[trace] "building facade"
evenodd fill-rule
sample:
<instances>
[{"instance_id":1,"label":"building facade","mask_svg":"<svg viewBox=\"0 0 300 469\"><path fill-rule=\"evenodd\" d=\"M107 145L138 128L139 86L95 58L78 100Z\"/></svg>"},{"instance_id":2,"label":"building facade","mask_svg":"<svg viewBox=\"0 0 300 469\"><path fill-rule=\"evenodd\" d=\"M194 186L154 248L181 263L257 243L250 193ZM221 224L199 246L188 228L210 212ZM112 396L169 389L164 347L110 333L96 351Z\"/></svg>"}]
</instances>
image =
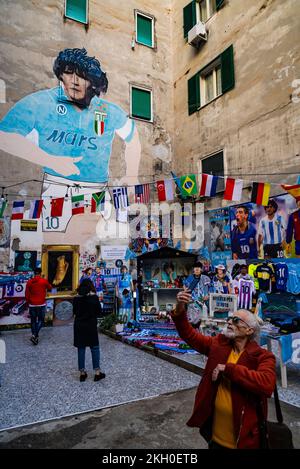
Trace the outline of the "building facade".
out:
<instances>
[{"instance_id":1,"label":"building facade","mask_svg":"<svg viewBox=\"0 0 300 469\"><path fill-rule=\"evenodd\" d=\"M253 0L244 2L225 0L204 0L189 3L184 0L173 3L173 52L175 120L174 145L174 160L179 173L188 171L200 173L205 172L244 179L244 187L250 186L253 181L266 181L274 183L296 184L295 174L299 174L300 167L299 134L299 32L300 14L297 1L269 1ZM188 38L188 31L200 20L205 24L206 34L195 39L197 31ZM207 201L207 208L221 206L221 197ZM273 185L271 195L283 192L279 186ZM249 200L249 192L245 188L243 201ZM195 43L191 46L189 40Z\"/></svg>"},{"instance_id":2,"label":"building facade","mask_svg":"<svg viewBox=\"0 0 300 469\"><path fill-rule=\"evenodd\" d=\"M128 238L112 228L109 218L105 222L87 206L85 215L71 217L71 205L62 220L51 220L51 197L61 197L101 191L104 183L113 186L152 182L169 176L172 169L179 175L190 173L205 173L244 179L243 201L249 200L249 187L253 181L267 181L272 184L272 194L281 193L280 183L295 183L295 175L300 173L299 124L300 95L299 36L300 15L297 0L254 0L243 2L238 0L166 1L129 0L126 4L111 0L103 2L89 0L59 0L38 2L18 0L12 5L1 0L1 79L0 136L1 186L11 205L13 200L25 200L25 210L29 208L29 202L44 194L48 211L43 221L38 219L37 233L21 231L19 219L10 223L7 219L0 249L2 270L12 265L15 250L37 250L40 257L42 244L79 244L81 252L99 257L100 244L128 244ZM53 71L53 65L61 50L85 47L88 57L96 57L108 80L108 88L98 111L93 109L93 134L84 135L88 123L75 114L72 119L66 103L52 109L44 94L25 103L21 111L7 116L21 100L36 93L58 87L61 83ZM49 166L32 158L33 147L24 147L22 138L51 155L75 159L49 171L56 181L44 179ZM225 181L220 178L217 197L204 202L207 209L229 205L221 199ZM44 137L48 146L42 147L42 135L52 118L56 122ZM155 185L151 184L151 200L156 200ZM67 119L61 128L58 120L66 115ZM96 162L83 165L89 155ZM102 153L98 160L96 150L100 145ZM59 144L64 152L59 154Z\"/></svg>"}]
</instances>

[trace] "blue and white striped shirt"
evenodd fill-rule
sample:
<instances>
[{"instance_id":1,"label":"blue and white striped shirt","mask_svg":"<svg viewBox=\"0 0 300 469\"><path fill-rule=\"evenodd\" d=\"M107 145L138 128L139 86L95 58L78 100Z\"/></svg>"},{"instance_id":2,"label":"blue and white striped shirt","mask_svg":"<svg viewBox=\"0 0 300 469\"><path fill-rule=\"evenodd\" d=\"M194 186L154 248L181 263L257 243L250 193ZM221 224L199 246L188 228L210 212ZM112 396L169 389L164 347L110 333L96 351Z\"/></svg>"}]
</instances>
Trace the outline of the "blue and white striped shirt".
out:
<instances>
[{"instance_id":1,"label":"blue and white striped shirt","mask_svg":"<svg viewBox=\"0 0 300 469\"><path fill-rule=\"evenodd\" d=\"M263 244L265 245L282 243L285 237L286 223L284 219L281 215L275 214L274 218L271 220L266 216L261 219L259 223L258 231L258 235L263 235Z\"/></svg>"}]
</instances>

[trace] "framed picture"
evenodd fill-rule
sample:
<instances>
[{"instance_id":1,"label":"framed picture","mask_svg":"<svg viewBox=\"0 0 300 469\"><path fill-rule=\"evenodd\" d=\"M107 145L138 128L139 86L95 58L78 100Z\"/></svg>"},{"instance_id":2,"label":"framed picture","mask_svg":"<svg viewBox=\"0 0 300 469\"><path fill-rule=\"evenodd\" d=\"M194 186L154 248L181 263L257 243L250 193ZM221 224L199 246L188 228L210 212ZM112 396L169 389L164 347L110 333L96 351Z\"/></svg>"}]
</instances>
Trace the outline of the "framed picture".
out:
<instances>
[{"instance_id":1,"label":"framed picture","mask_svg":"<svg viewBox=\"0 0 300 469\"><path fill-rule=\"evenodd\" d=\"M37 256L37 251L23 251L17 250L18 251L15 251L14 272L23 272L32 271L36 268Z\"/></svg>"},{"instance_id":2,"label":"framed picture","mask_svg":"<svg viewBox=\"0 0 300 469\"><path fill-rule=\"evenodd\" d=\"M70 294L77 288L79 275L79 245L42 245L42 272L51 284L56 293L52 292L51 294L63 295Z\"/></svg>"}]
</instances>

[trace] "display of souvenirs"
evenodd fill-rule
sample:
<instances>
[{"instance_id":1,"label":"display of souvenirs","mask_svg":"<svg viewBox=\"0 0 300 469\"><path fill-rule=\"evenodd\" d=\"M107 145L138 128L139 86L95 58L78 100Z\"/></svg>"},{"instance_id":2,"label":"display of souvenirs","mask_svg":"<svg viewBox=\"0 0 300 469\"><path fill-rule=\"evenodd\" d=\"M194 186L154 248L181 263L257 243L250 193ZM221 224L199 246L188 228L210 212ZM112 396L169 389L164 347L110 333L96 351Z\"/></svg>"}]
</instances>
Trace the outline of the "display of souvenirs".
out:
<instances>
[{"instance_id":1,"label":"display of souvenirs","mask_svg":"<svg viewBox=\"0 0 300 469\"><path fill-rule=\"evenodd\" d=\"M181 288L182 284L182 280L175 281L174 283L168 282L160 281L157 279L153 279L155 280L146 281L144 284L144 288L151 288L155 289L164 288L174 289L175 288Z\"/></svg>"}]
</instances>

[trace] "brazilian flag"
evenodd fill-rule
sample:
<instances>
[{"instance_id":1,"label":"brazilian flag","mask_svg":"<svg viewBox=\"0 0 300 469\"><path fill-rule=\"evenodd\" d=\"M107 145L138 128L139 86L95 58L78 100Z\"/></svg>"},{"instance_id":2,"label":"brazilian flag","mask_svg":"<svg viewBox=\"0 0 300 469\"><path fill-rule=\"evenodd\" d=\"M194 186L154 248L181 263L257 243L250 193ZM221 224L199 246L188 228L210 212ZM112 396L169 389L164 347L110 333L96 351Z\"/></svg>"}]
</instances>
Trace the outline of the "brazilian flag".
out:
<instances>
[{"instance_id":1,"label":"brazilian flag","mask_svg":"<svg viewBox=\"0 0 300 469\"><path fill-rule=\"evenodd\" d=\"M181 176L180 180L181 186L182 194L187 196L196 195L198 191L197 187L196 176L195 174L190 174L185 176Z\"/></svg>"}]
</instances>

